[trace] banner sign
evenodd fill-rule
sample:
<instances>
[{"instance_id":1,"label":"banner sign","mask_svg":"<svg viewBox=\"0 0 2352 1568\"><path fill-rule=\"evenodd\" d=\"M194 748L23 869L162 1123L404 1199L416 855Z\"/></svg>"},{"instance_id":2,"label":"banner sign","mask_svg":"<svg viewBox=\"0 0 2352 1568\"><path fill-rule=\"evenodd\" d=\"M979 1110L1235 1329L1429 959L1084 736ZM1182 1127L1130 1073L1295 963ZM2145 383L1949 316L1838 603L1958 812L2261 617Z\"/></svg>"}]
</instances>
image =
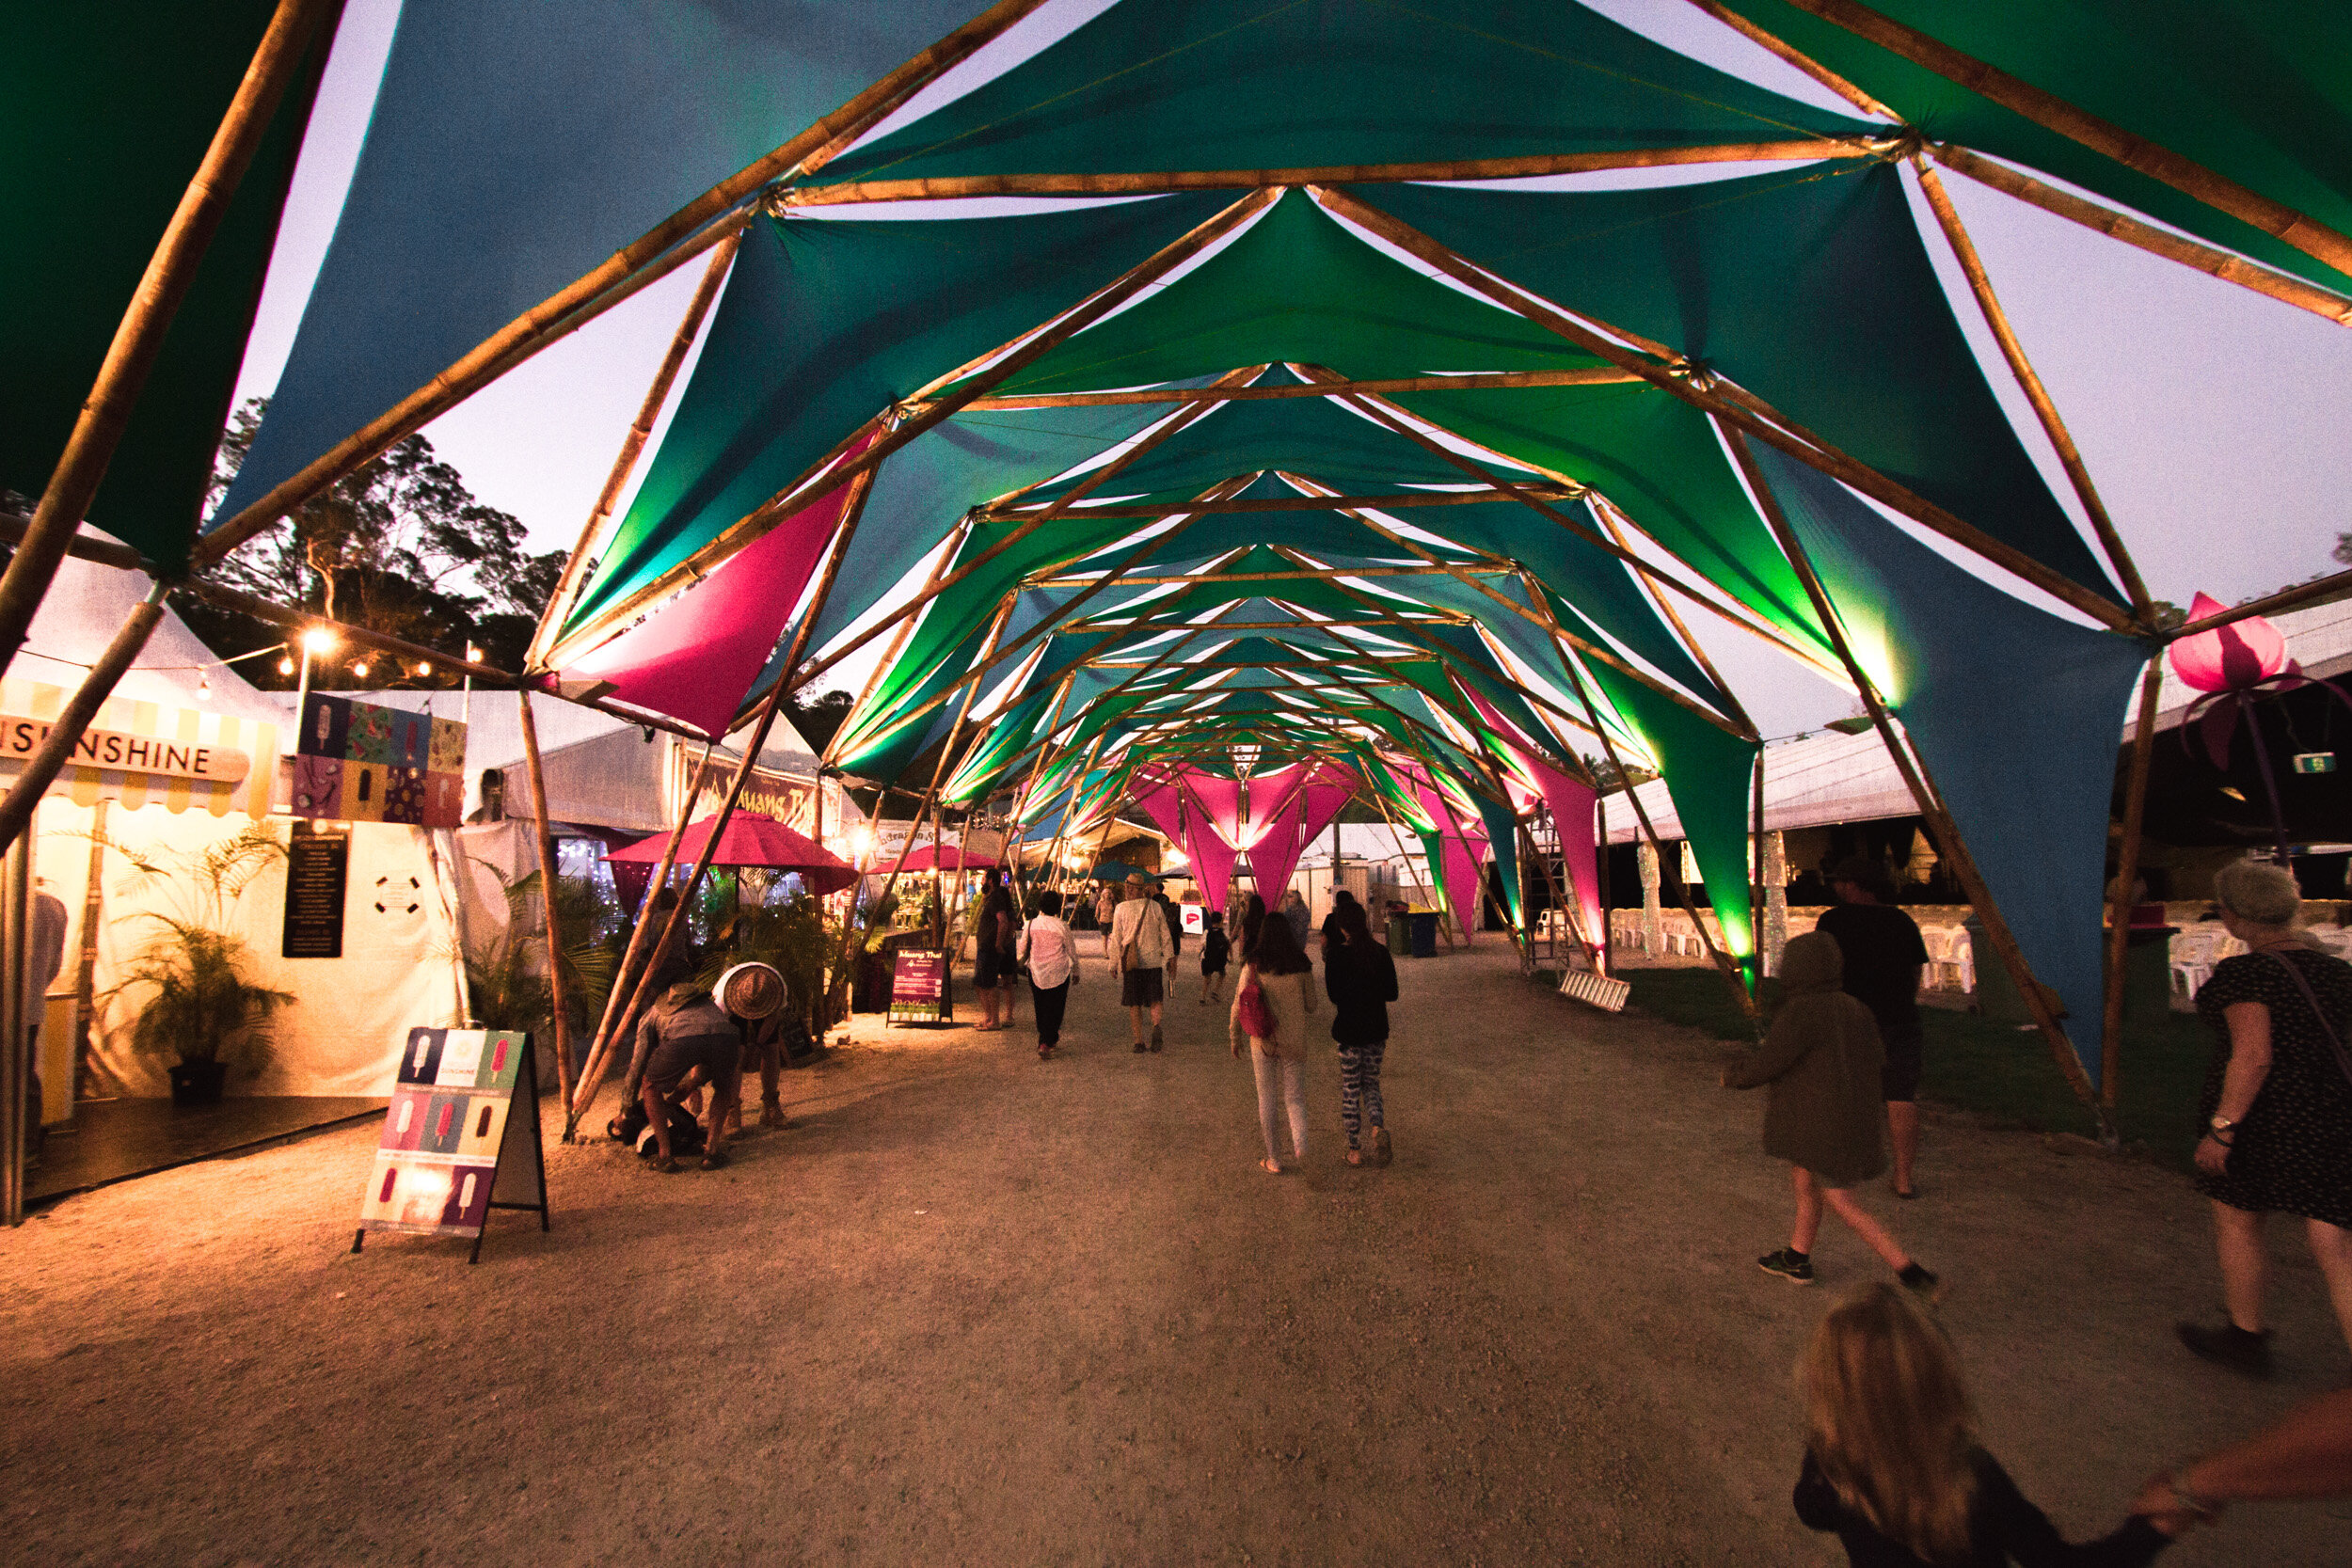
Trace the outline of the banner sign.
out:
<instances>
[{"instance_id":1,"label":"banner sign","mask_svg":"<svg viewBox=\"0 0 2352 1568\"><path fill-rule=\"evenodd\" d=\"M87 806L102 799L120 801L129 810L157 801L175 814L195 807L219 817L238 811L259 821L269 815L273 768L256 765L256 757L275 758L278 742L278 726L228 715L117 697L103 703L48 792ZM45 738L70 694L66 688L24 679L0 679L0 784L14 778Z\"/></svg>"},{"instance_id":2,"label":"banner sign","mask_svg":"<svg viewBox=\"0 0 2352 1568\"><path fill-rule=\"evenodd\" d=\"M899 948L895 951L892 995L886 1017L886 1024L945 1022L952 1017L951 1001L948 994L947 954L936 949Z\"/></svg>"},{"instance_id":3,"label":"banner sign","mask_svg":"<svg viewBox=\"0 0 2352 1568\"><path fill-rule=\"evenodd\" d=\"M401 1059L398 1080L362 1200L352 1251L359 1252L368 1230L474 1238L471 1261L476 1261L491 1208L536 1210L548 1228L535 1075L529 1034L419 1027L411 1030Z\"/></svg>"},{"instance_id":4,"label":"banner sign","mask_svg":"<svg viewBox=\"0 0 2352 1568\"><path fill-rule=\"evenodd\" d=\"M297 737L293 784L292 814L314 819L381 822L454 829L463 821L466 726L460 721L312 692L305 700Z\"/></svg>"}]
</instances>

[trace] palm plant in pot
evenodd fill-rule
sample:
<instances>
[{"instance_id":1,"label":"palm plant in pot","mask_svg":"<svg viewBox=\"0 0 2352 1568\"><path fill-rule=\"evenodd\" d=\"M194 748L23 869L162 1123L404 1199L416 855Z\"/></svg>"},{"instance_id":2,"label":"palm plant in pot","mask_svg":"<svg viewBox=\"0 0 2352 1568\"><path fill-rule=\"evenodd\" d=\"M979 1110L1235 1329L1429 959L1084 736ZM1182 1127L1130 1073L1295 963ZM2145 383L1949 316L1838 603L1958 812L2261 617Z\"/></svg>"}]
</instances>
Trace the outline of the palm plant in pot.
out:
<instances>
[{"instance_id":1,"label":"palm plant in pot","mask_svg":"<svg viewBox=\"0 0 2352 1568\"><path fill-rule=\"evenodd\" d=\"M129 995L138 1008L131 1023L131 1044L139 1053L177 1058L169 1072L175 1104L207 1104L219 1101L231 1059L243 1057L256 1073L267 1056L271 1015L296 999L293 993L260 985L251 976L253 957L245 940L226 928L239 900L255 879L287 854L269 829L254 823L234 837L198 851L148 855L102 837L98 841L124 856L135 869L132 887L157 879L167 881L181 906L177 911L145 911L136 917L161 927L134 956L119 982L103 994L107 1003Z\"/></svg>"}]
</instances>

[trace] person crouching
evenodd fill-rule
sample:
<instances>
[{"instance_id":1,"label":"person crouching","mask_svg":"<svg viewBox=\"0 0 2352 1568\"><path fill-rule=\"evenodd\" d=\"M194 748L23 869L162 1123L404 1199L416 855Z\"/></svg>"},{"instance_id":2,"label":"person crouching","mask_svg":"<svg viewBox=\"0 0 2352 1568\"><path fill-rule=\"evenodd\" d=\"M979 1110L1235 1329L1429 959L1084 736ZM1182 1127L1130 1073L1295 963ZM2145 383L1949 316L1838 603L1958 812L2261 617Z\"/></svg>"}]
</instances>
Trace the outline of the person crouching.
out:
<instances>
[{"instance_id":1,"label":"person crouching","mask_svg":"<svg viewBox=\"0 0 2352 1568\"><path fill-rule=\"evenodd\" d=\"M1722 1083L1732 1089L1771 1085L1762 1138L1765 1153L1790 1163L1797 1210L1788 1244L1757 1259L1761 1269L1803 1285L1815 1281L1810 1254L1825 1206L1896 1271L1903 1287L1931 1303L1940 1295L1939 1277L1914 1260L1884 1227L1858 1205L1849 1190L1885 1172L1888 1161L1882 1093L1883 1047L1871 1009L1842 990L1843 954L1833 937L1811 931L1788 942L1780 973L1786 997L1762 1045L1724 1067Z\"/></svg>"},{"instance_id":2,"label":"person crouching","mask_svg":"<svg viewBox=\"0 0 2352 1568\"><path fill-rule=\"evenodd\" d=\"M660 1144L654 1169L672 1174L680 1168L672 1151L668 1109L706 1084L710 1085L706 1150L700 1168L720 1169L726 1162L723 1148L727 1117L739 1102L742 1043L735 1022L719 1006L707 987L689 982L671 986L640 1024L640 1049L646 1053L646 1067L640 1098Z\"/></svg>"}]
</instances>

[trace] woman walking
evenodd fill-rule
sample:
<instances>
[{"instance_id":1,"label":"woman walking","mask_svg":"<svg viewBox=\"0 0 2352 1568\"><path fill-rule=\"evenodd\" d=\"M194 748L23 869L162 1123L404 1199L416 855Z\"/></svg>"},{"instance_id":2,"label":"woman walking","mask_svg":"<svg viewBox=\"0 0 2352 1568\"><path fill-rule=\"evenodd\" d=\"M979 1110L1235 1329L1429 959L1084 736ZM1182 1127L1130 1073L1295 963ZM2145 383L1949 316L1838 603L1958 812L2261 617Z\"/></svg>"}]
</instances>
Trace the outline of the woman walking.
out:
<instances>
[{"instance_id":1,"label":"woman walking","mask_svg":"<svg viewBox=\"0 0 2352 1568\"><path fill-rule=\"evenodd\" d=\"M1781 977L1786 998L1762 1045L1724 1069L1723 1083L1733 1089L1771 1085L1762 1138L1765 1152L1790 1163L1797 1211L1788 1244L1757 1259L1760 1268L1802 1285L1815 1281L1810 1255L1825 1206L1897 1272L1903 1286L1931 1301L1939 1294L1939 1278L1912 1259L1888 1231L1856 1203L1850 1189L1883 1173L1888 1165L1881 1081L1883 1052L1872 1015L1863 1003L1842 992L1842 958L1834 939L1813 931L1790 940L1784 950Z\"/></svg>"},{"instance_id":2,"label":"woman walking","mask_svg":"<svg viewBox=\"0 0 2352 1568\"><path fill-rule=\"evenodd\" d=\"M1112 882L1105 880L1099 884L1095 898L1094 911L1097 927L1101 934L1104 955L1107 958L1110 953L1110 933L1116 909L1120 901L1120 893Z\"/></svg>"},{"instance_id":3,"label":"woman walking","mask_svg":"<svg viewBox=\"0 0 2352 1568\"><path fill-rule=\"evenodd\" d=\"M1311 966L1284 920L1265 919L1256 948L1244 962L1229 1022L1232 1054L1238 1059L1246 1038L1250 1050L1265 1152L1261 1167L1273 1175L1282 1171L1277 1142L1278 1099L1287 1105L1295 1159L1304 1162L1308 1127L1302 1078L1305 1021L1319 1011Z\"/></svg>"},{"instance_id":4,"label":"woman walking","mask_svg":"<svg viewBox=\"0 0 2352 1568\"><path fill-rule=\"evenodd\" d=\"M1021 933L1019 956L1028 966L1041 1061L1054 1057L1071 988L1079 980L1080 968L1077 949L1070 927L1058 917L1063 904L1059 892L1047 891L1038 898L1039 914Z\"/></svg>"},{"instance_id":5,"label":"woman walking","mask_svg":"<svg viewBox=\"0 0 2352 1568\"><path fill-rule=\"evenodd\" d=\"M1347 1144L1346 1158L1348 1164L1387 1166L1393 1155L1380 1089L1380 1072L1390 1029L1386 1004L1398 998L1396 969L1386 946L1372 940L1362 906L1351 899L1336 907L1326 933L1325 985L1336 1011L1329 1030L1339 1048L1342 1081L1341 1118ZM1359 1144L1364 1123L1371 1125L1369 1157Z\"/></svg>"},{"instance_id":6,"label":"woman walking","mask_svg":"<svg viewBox=\"0 0 2352 1568\"><path fill-rule=\"evenodd\" d=\"M2224 926L2250 950L2222 961L2197 995L2198 1010L2217 1034L2217 1046L2201 1103L2206 1130L2195 1152L2199 1188L2212 1200L2227 1318L2217 1327L2183 1323L2177 1334L2191 1352L2250 1376L2266 1377L2270 1368L2270 1334L2263 1312L2268 1257L2263 1233L2265 1216L2275 1210L2303 1217L2310 1249L2326 1280L2341 1329L2352 1344L2352 966L2315 949L2296 927L2301 897L2292 875L2275 866L2245 861L2227 867L2214 880Z\"/></svg>"},{"instance_id":7,"label":"woman walking","mask_svg":"<svg viewBox=\"0 0 2352 1568\"><path fill-rule=\"evenodd\" d=\"M1899 1289L1881 1282L1853 1293L1830 1313L1813 1338L1798 1368L1798 1387L1806 1408L1808 1445L1792 1500L1800 1519L1813 1530L1836 1533L1856 1568L1903 1568L1907 1565L2084 1564L2103 1568L2134 1568L2153 1559L2195 1514L2185 1507L2130 1520L2100 1541L2071 1545L1976 1439L1974 1415L1955 1350L1939 1327Z\"/></svg>"},{"instance_id":8,"label":"woman walking","mask_svg":"<svg viewBox=\"0 0 2352 1568\"><path fill-rule=\"evenodd\" d=\"M1020 924L1015 906L998 870L986 873L986 890L981 906L976 941L975 987L983 1001L984 1019L975 1032L993 1032L1009 1024L1013 1011L1016 953ZM1000 992L1004 1018L999 1021Z\"/></svg>"}]
</instances>

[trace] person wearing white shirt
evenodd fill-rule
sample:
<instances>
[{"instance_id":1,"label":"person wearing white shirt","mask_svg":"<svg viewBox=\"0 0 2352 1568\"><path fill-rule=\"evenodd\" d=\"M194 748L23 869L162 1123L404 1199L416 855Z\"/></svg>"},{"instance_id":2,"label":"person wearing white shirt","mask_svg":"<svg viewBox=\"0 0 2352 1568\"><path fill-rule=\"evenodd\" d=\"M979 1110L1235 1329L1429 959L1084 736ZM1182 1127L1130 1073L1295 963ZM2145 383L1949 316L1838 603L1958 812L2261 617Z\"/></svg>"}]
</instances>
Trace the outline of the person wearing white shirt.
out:
<instances>
[{"instance_id":1,"label":"person wearing white shirt","mask_svg":"<svg viewBox=\"0 0 2352 1568\"><path fill-rule=\"evenodd\" d=\"M1114 911L1108 945L1114 972L1121 976L1121 1004L1130 1010L1136 1053L1161 1050L1165 971L1173 957L1166 921L1159 905L1145 895L1145 878L1137 872L1127 879L1125 898ZM1147 1011L1152 1021L1148 1044L1143 1022Z\"/></svg>"},{"instance_id":2,"label":"person wearing white shirt","mask_svg":"<svg viewBox=\"0 0 2352 1568\"><path fill-rule=\"evenodd\" d=\"M1057 1048L1071 988L1077 982L1081 971L1072 929L1059 917L1063 898L1057 891L1047 891L1039 896L1037 916L1022 930L1018 958L1028 966L1041 1060L1052 1058Z\"/></svg>"}]
</instances>

